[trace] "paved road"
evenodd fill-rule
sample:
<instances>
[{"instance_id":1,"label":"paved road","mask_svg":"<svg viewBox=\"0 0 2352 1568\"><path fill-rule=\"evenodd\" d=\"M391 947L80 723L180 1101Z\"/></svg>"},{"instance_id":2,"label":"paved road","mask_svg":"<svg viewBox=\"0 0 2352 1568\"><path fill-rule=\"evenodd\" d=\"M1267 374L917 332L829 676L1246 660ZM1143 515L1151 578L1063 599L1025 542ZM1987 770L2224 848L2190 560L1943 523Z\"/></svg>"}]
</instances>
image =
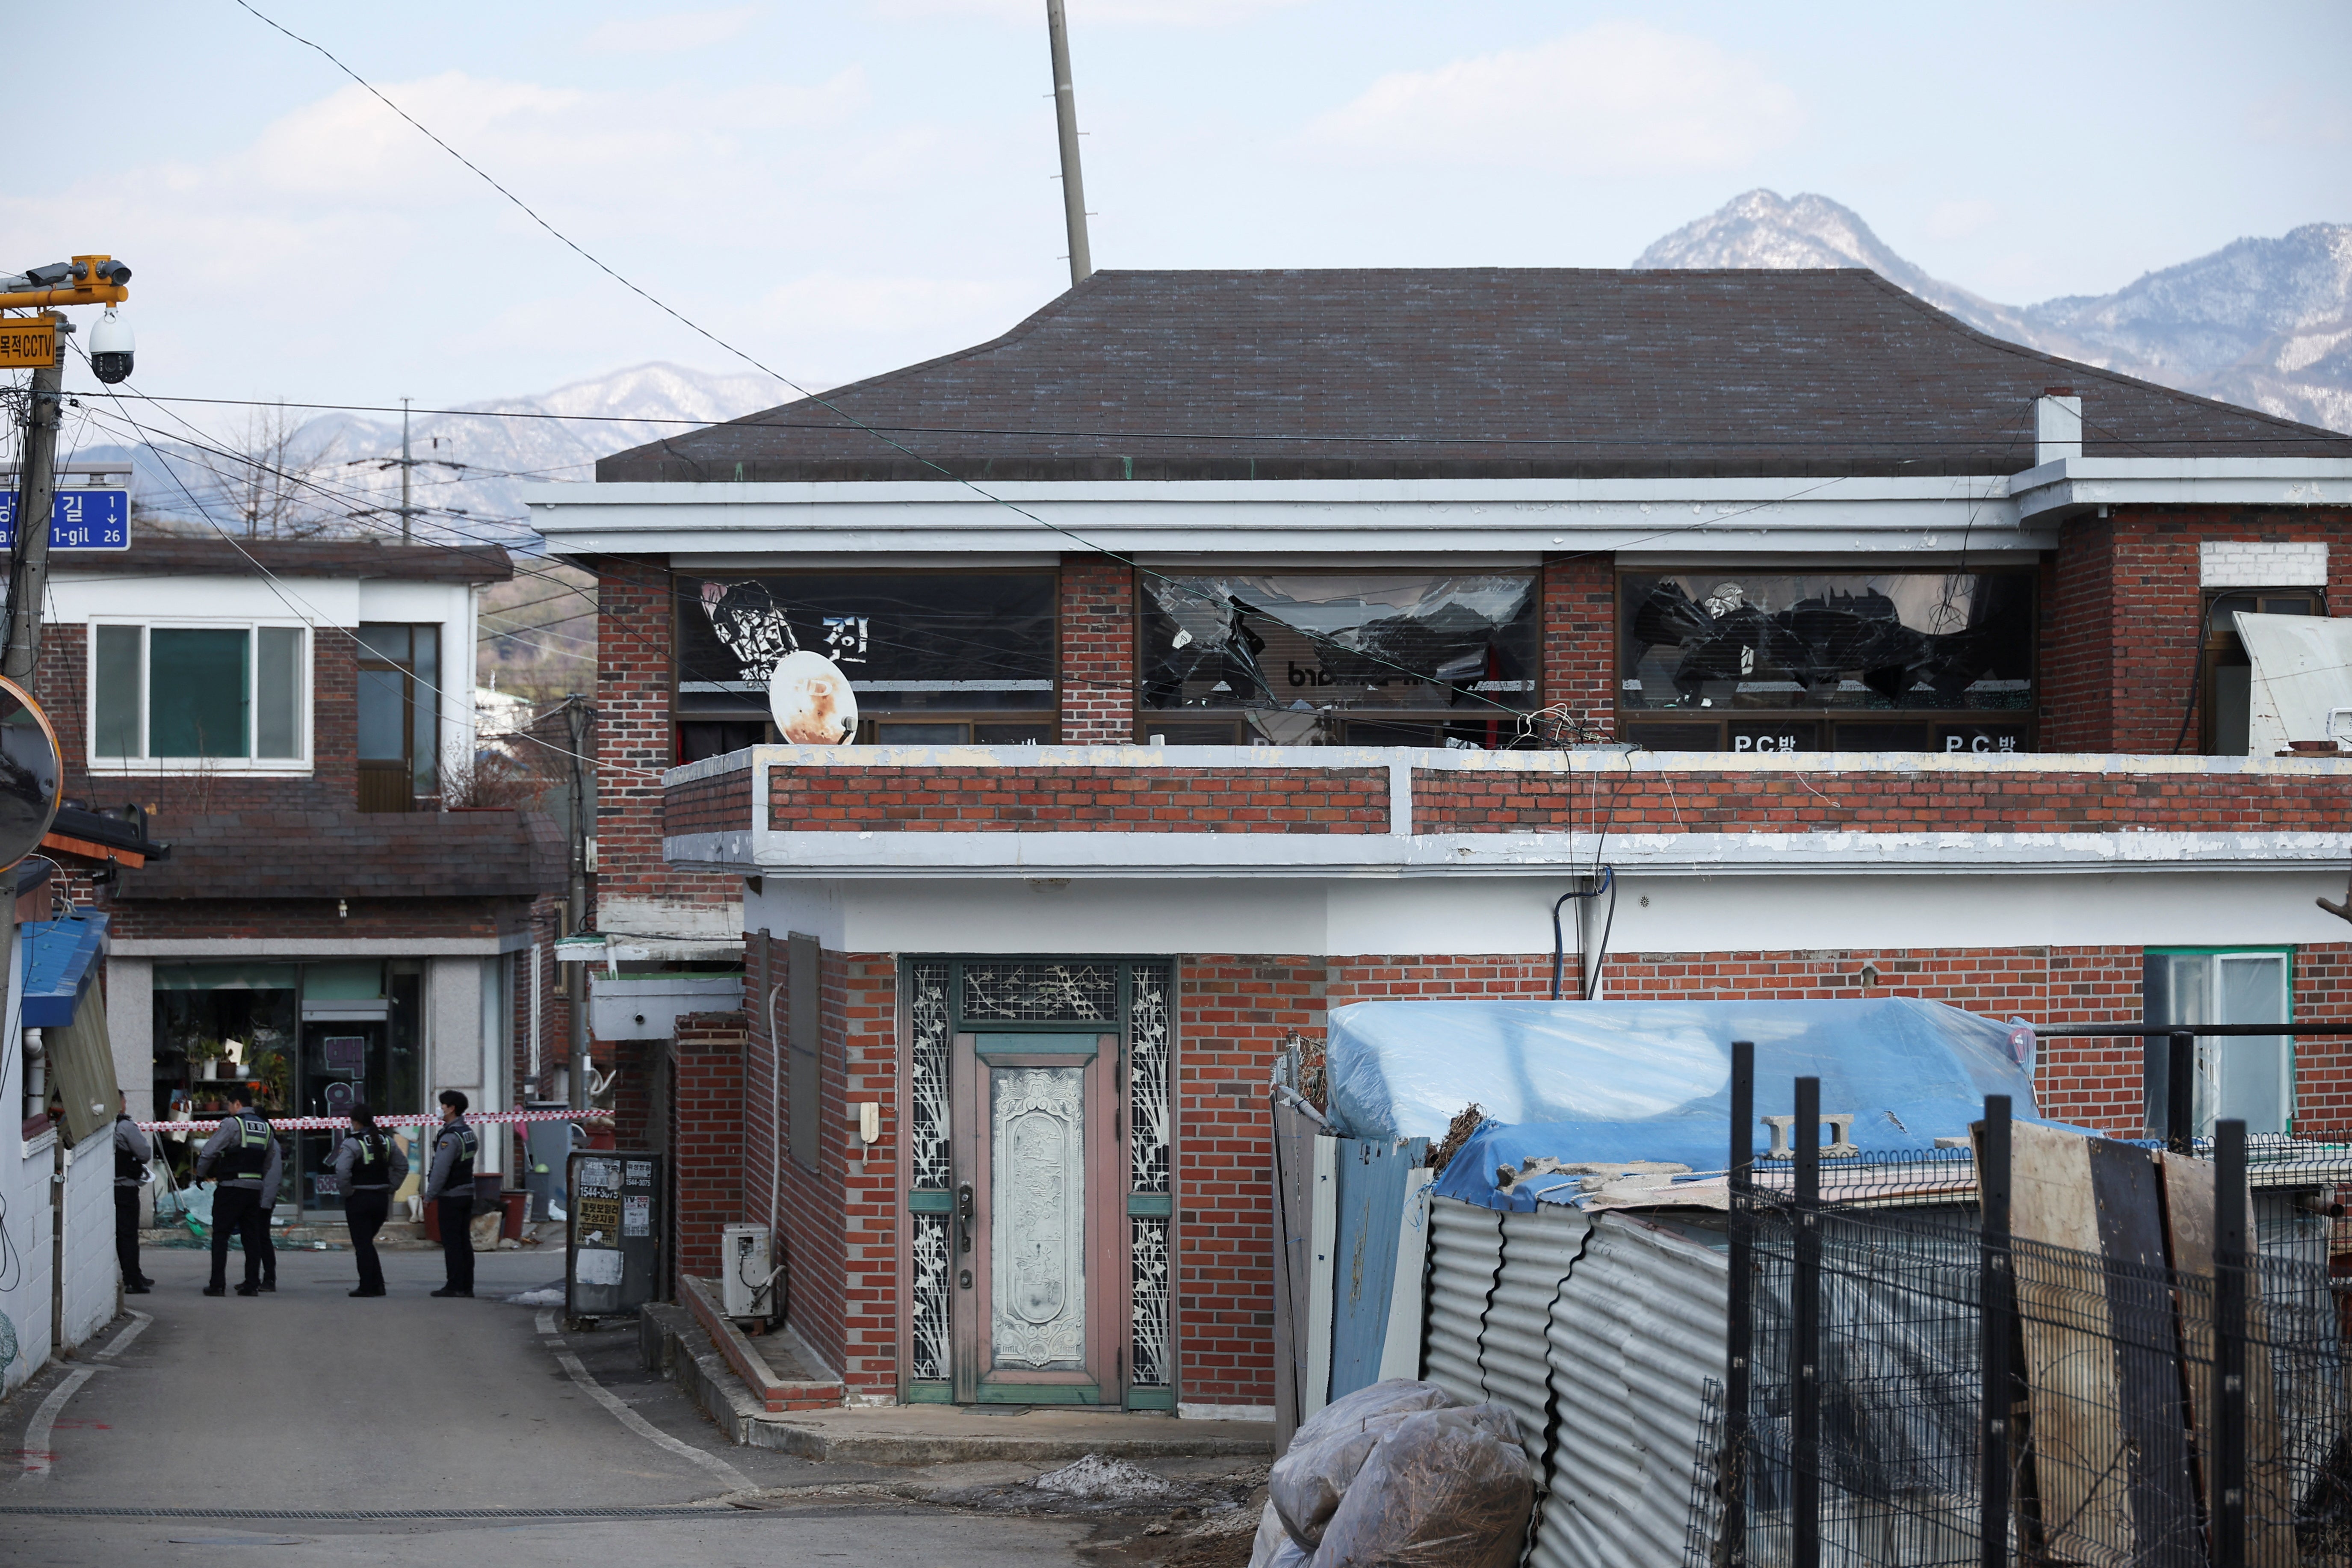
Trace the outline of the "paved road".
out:
<instances>
[{"instance_id":1,"label":"paved road","mask_svg":"<svg viewBox=\"0 0 2352 1568\"><path fill-rule=\"evenodd\" d=\"M678 1568L857 1561L863 1568L978 1563L1071 1563L1084 1527L1064 1521L972 1517L855 1493L777 1495L778 1490L890 1478L731 1446L667 1384L637 1366L634 1327L562 1337L539 1311L498 1299L545 1284L561 1262L535 1253L482 1255L475 1300L431 1300L441 1275L437 1254L385 1254L391 1296L353 1301L349 1254L284 1252L275 1297L204 1299L202 1253L151 1249L145 1261L160 1288L128 1302L152 1321L124 1320L72 1364L51 1369L0 1408L0 1441L17 1463L0 1468L0 1526L15 1560L68 1567L130 1563L227 1563L248 1550L284 1568L381 1563L404 1542L513 1568L636 1560ZM457 1509L677 1509L751 1489L764 1510L606 1520L234 1519L173 1514L91 1516L24 1510L283 1509L328 1513Z\"/></svg>"}]
</instances>

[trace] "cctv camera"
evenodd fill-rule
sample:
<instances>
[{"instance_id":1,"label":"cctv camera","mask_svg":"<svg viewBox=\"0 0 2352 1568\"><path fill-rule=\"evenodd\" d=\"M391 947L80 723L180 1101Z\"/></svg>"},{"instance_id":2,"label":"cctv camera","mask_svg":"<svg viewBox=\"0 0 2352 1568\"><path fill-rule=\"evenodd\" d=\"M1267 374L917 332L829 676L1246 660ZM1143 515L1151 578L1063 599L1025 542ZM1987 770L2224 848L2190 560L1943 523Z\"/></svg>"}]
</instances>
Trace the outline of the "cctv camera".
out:
<instances>
[{"instance_id":1,"label":"cctv camera","mask_svg":"<svg viewBox=\"0 0 2352 1568\"><path fill-rule=\"evenodd\" d=\"M132 374L134 338L131 327L112 310L107 310L92 331L89 347L89 357L93 373L101 383L110 384L121 382Z\"/></svg>"},{"instance_id":2,"label":"cctv camera","mask_svg":"<svg viewBox=\"0 0 2352 1568\"><path fill-rule=\"evenodd\" d=\"M128 282L131 275L131 270L125 263L110 258L99 263L95 269L96 280L100 283L120 286Z\"/></svg>"},{"instance_id":3,"label":"cctv camera","mask_svg":"<svg viewBox=\"0 0 2352 1568\"><path fill-rule=\"evenodd\" d=\"M73 264L62 262L29 268L24 276L36 287L52 288L63 285L74 277Z\"/></svg>"}]
</instances>

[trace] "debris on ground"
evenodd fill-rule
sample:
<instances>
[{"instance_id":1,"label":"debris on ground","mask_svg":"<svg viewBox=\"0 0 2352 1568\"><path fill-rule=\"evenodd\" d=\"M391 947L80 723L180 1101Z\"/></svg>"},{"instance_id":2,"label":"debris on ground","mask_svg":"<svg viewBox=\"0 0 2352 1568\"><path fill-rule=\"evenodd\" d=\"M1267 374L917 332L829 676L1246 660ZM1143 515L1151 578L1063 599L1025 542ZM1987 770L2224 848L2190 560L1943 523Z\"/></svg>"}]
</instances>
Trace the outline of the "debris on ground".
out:
<instances>
[{"instance_id":1,"label":"debris on ground","mask_svg":"<svg viewBox=\"0 0 2352 1568\"><path fill-rule=\"evenodd\" d=\"M1474 1101L1454 1117L1444 1138L1429 1151L1426 1163L1433 1176L1442 1174L1450 1161L1477 1131L1486 1119L1482 1107Z\"/></svg>"},{"instance_id":2,"label":"debris on ground","mask_svg":"<svg viewBox=\"0 0 2352 1568\"><path fill-rule=\"evenodd\" d=\"M1089 1454L1061 1468L1035 1477L1026 1484L1037 1489L1090 1501L1139 1501L1165 1500L1187 1489L1121 1459Z\"/></svg>"}]
</instances>

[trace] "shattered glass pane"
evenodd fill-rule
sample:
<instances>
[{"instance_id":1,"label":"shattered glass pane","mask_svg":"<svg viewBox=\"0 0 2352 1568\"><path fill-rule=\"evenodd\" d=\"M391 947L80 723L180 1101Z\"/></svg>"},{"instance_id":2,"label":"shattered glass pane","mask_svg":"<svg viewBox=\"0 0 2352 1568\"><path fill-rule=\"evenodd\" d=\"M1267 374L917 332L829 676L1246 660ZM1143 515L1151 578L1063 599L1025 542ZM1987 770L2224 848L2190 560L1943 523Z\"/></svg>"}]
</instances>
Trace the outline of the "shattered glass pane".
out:
<instances>
[{"instance_id":1,"label":"shattered glass pane","mask_svg":"<svg viewBox=\"0 0 2352 1568\"><path fill-rule=\"evenodd\" d=\"M978 1021L1060 1022L1113 1020L1117 1015L1118 965L1106 963L971 963L964 965L961 1016L966 1024Z\"/></svg>"},{"instance_id":2,"label":"shattered glass pane","mask_svg":"<svg viewBox=\"0 0 2352 1568\"><path fill-rule=\"evenodd\" d=\"M2025 572L1845 574L1751 574L1717 570L1675 574L1625 574L1620 583L1622 705L1627 709L1730 710L1822 709L2032 711L2034 627L2032 577Z\"/></svg>"},{"instance_id":3,"label":"shattered glass pane","mask_svg":"<svg viewBox=\"0 0 2352 1568\"><path fill-rule=\"evenodd\" d=\"M1536 705L1538 670L1538 597L1531 573L1463 575L1295 573L1145 578L1142 704L1149 710L1237 709L1251 710L1257 736L1278 744L1330 743L1339 738L1322 714L1334 710L1373 710L1471 715L1531 709Z\"/></svg>"},{"instance_id":4,"label":"shattered glass pane","mask_svg":"<svg viewBox=\"0 0 2352 1568\"><path fill-rule=\"evenodd\" d=\"M782 655L802 649L822 653L840 666L867 706L944 708L1052 708L1054 701L1055 597L1054 575L1041 573L841 574L678 579L679 691L687 695L735 694L764 700L767 678Z\"/></svg>"}]
</instances>

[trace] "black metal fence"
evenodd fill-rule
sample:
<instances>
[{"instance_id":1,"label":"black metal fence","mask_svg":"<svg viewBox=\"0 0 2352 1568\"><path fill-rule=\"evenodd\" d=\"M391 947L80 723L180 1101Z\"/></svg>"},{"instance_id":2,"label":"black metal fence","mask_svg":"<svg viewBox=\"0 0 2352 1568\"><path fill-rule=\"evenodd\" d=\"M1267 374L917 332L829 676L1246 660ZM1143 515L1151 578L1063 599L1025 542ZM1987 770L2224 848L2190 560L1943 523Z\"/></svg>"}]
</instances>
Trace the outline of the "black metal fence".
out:
<instances>
[{"instance_id":1,"label":"black metal fence","mask_svg":"<svg viewBox=\"0 0 2352 1568\"><path fill-rule=\"evenodd\" d=\"M2352 1179L2352 1151L2265 1144L2250 1202L2245 1139L2237 1124L2222 1123L2209 1154L2167 1169L2147 1151L2109 1145L2126 1186L2146 1169L2154 1190L2081 1204L2084 1247L2011 1235L2013 1163L2008 1104L1990 1100L1976 1149L1890 1161L1820 1159L1818 1084L1799 1079L1792 1160L1757 1163L1735 1144L1728 1352L1718 1432L1694 1500L1689 1563L1732 1568L2095 1564L2101 1568L2277 1568L2352 1563L2352 1412L2338 1290L2337 1194ZM2151 1200L2162 1241L2134 1244L2114 1212ZM1735 1074L1735 1118L1753 1125L1748 1073Z\"/></svg>"}]
</instances>

